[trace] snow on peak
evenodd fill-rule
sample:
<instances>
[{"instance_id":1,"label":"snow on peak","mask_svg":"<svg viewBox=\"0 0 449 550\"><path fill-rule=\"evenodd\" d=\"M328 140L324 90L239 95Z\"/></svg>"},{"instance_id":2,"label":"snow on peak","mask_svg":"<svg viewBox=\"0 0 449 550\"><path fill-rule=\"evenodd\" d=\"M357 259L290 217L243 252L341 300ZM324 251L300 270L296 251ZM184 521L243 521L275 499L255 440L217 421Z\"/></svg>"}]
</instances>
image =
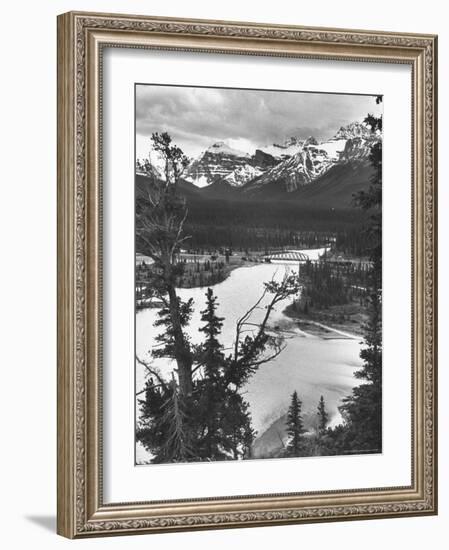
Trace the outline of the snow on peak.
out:
<instances>
[{"instance_id":1,"label":"snow on peak","mask_svg":"<svg viewBox=\"0 0 449 550\"><path fill-rule=\"evenodd\" d=\"M249 164L245 164L238 167L225 177L224 181L235 187L240 187L264 173L264 171L257 167Z\"/></svg>"},{"instance_id":2,"label":"snow on peak","mask_svg":"<svg viewBox=\"0 0 449 550\"><path fill-rule=\"evenodd\" d=\"M325 152L328 157L334 160L338 160L341 154L344 150L346 145L347 139L334 139L328 141L322 142L317 145L317 148Z\"/></svg>"},{"instance_id":3,"label":"snow on peak","mask_svg":"<svg viewBox=\"0 0 449 550\"><path fill-rule=\"evenodd\" d=\"M368 138L372 136L371 131L366 124L359 122L352 122L346 126L342 126L335 135L333 139L335 140L344 139L352 139L357 137L364 138Z\"/></svg>"},{"instance_id":4,"label":"snow on peak","mask_svg":"<svg viewBox=\"0 0 449 550\"><path fill-rule=\"evenodd\" d=\"M251 155L229 146L224 140L213 144L206 150L195 160L190 163L184 174L184 178L198 187L204 187L225 178L234 172L238 168L243 165L247 165L251 160ZM231 178L230 184L238 186L241 178L244 178L243 174L235 173L235 179Z\"/></svg>"},{"instance_id":5,"label":"snow on peak","mask_svg":"<svg viewBox=\"0 0 449 550\"><path fill-rule=\"evenodd\" d=\"M272 156L273 157L279 159L283 159L291 156L295 154L302 148L304 141L300 139L295 137L291 137L281 144L276 143L260 148L261 151Z\"/></svg>"},{"instance_id":6,"label":"snow on peak","mask_svg":"<svg viewBox=\"0 0 449 550\"><path fill-rule=\"evenodd\" d=\"M303 144L304 140L301 138L297 136L292 136L285 140L285 141L283 145L285 147L296 146L294 145L300 146Z\"/></svg>"},{"instance_id":7,"label":"snow on peak","mask_svg":"<svg viewBox=\"0 0 449 550\"><path fill-rule=\"evenodd\" d=\"M334 158L330 158L326 151L319 145L310 144L301 148L293 155L286 158L278 164L266 172L254 182L254 187L259 187L274 182L281 182L287 192L295 191L299 188L310 183L320 175L326 172L335 162Z\"/></svg>"},{"instance_id":8,"label":"snow on peak","mask_svg":"<svg viewBox=\"0 0 449 550\"><path fill-rule=\"evenodd\" d=\"M198 187L201 188L209 186L211 182L209 180L205 175L201 175L195 179L188 177L184 178L188 181L192 183Z\"/></svg>"},{"instance_id":9,"label":"snow on peak","mask_svg":"<svg viewBox=\"0 0 449 550\"><path fill-rule=\"evenodd\" d=\"M234 148L230 146L224 141L219 141L210 146L206 151L213 154L220 154L233 156L240 157L247 157L251 156L247 153Z\"/></svg>"},{"instance_id":10,"label":"snow on peak","mask_svg":"<svg viewBox=\"0 0 449 550\"><path fill-rule=\"evenodd\" d=\"M315 137L314 136L310 136L304 141L303 146L305 147L311 145L318 145L318 143Z\"/></svg>"}]
</instances>

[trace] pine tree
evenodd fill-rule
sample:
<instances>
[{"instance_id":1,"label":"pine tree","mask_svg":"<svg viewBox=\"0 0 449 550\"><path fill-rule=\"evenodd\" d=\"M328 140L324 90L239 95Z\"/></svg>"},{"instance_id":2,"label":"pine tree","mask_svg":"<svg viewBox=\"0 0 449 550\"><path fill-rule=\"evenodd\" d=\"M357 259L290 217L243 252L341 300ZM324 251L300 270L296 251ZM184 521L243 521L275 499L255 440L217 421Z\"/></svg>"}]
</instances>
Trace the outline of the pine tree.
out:
<instances>
[{"instance_id":1,"label":"pine tree","mask_svg":"<svg viewBox=\"0 0 449 550\"><path fill-rule=\"evenodd\" d=\"M289 437L285 454L290 457L300 456L303 449L303 435L305 431L304 429L303 420L301 412L302 404L298 396L297 391L294 391L291 398L291 402L287 416L287 433Z\"/></svg>"},{"instance_id":2,"label":"pine tree","mask_svg":"<svg viewBox=\"0 0 449 550\"><path fill-rule=\"evenodd\" d=\"M211 288L208 288L206 294L206 308L201 311L201 319L205 324L198 330L204 333L205 338L198 353L200 364L203 364L204 374L203 380L199 383L201 388L198 399L198 410L200 423L204 425L199 452L209 459L222 459L227 457L222 453L226 449L225 438L225 431L223 431L223 409L226 392L226 386L221 375L225 362L222 350L223 346L218 340L222 327L224 319L217 316L216 311L218 304Z\"/></svg>"},{"instance_id":3,"label":"pine tree","mask_svg":"<svg viewBox=\"0 0 449 550\"><path fill-rule=\"evenodd\" d=\"M360 353L363 363L362 368L354 374L364 382L354 388L352 394L343 400L343 404L339 409L346 420L348 428L346 441L348 449L364 452L381 452L382 448L382 332L380 291L373 290L370 297L369 314L369 319L364 328L364 336L365 346Z\"/></svg>"},{"instance_id":4,"label":"pine tree","mask_svg":"<svg viewBox=\"0 0 449 550\"><path fill-rule=\"evenodd\" d=\"M371 212L370 238L373 245L370 250L370 257L372 264L367 280L368 294L368 320L364 327L364 342L365 346L359 354L363 362L362 368L354 375L364 382L353 389L352 394L344 399L340 410L346 422L345 446L346 450L362 452L381 452L382 448L382 145L380 141L372 147L370 158L374 171L370 186L367 191L359 193L355 198L356 204L366 211ZM368 115L364 121L371 127L373 132L380 132L382 128L382 117L378 118ZM377 97L376 102L381 102L383 98Z\"/></svg>"},{"instance_id":5,"label":"pine tree","mask_svg":"<svg viewBox=\"0 0 449 550\"><path fill-rule=\"evenodd\" d=\"M328 421L328 414L326 410L325 405L324 397L321 395L318 405L317 410L319 411L317 412L318 418L318 433L321 437L326 432Z\"/></svg>"},{"instance_id":6,"label":"pine tree","mask_svg":"<svg viewBox=\"0 0 449 550\"><path fill-rule=\"evenodd\" d=\"M206 324L198 329L205 334L205 340L203 344L203 361L206 375L210 377L216 376L222 356L222 346L217 338L221 331L223 324L224 318L218 317L216 313L217 305L217 298L213 294L212 288L208 288L206 294L206 308L201 311L201 320Z\"/></svg>"},{"instance_id":7,"label":"pine tree","mask_svg":"<svg viewBox=\"0 0 449 550\"><path fill-rule=\"evenodd\" d=\"M192 458L193 452L190 439L191 431L186 428L188 421L183 401L179 394L176 382L173 377L170 387L170 391L164 406L164 412L159 421L159 422L165 426L165 438L163 444L159 450L158 460L161 462L185 462Z\"/></svg>"},{"instance_id":8,"label":"pine tree","mask_svg":"<svg viewBox=\"0 0 449 550\"><path fill-rule=\"evenodd\" d=\"M158 318L154 323L155 327L164 326L164 331L155 338L159 346L152 351L154 357L165 357L176 358L176 342L171 312L170 307L164 306L158 312ZM192 314L193 300L189 298L188 302L184 302L177 296L177 309L180 328L184 329L189 324ZM189 341L184 331L182 331L183 346L187 349L190 347Z\"/></svg>"}]
</instances>

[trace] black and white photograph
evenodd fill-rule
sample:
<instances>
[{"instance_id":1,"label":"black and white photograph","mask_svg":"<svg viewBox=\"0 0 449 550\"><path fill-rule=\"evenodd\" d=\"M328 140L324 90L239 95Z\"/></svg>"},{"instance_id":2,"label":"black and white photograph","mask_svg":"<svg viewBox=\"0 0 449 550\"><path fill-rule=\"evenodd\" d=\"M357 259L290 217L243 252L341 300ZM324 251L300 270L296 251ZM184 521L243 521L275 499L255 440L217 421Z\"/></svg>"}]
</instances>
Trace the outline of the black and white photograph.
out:
<instances>
[{"instance_id":1,"label":"black and white photograph","mask_svg":"<svg viewBox=\"0 0 449 550\"><path fill-rule=\"evenodd\" d=\"M1 282L2 342L2 548L42 550L101 550L101 538L109 548L179 550L276 550L277 546L338 550L380 550L399 542L407 550L441 550L449 536L449 474L449 438L444 435L449 422L449 337L449 254L444 252L449 228L449 165L443 153L449 149L449 100L449 42L446 4L433 0L403 4L382 0L368 6L359 2L257 2L68 0L33 2L18 1L2 4L2 177L1 224L3 269Z\"/></svg>"},{"instance_id":2,"label":"black and white photograph","mask_svg":"<svg viewBox=\"0 0 449 550\"><path fill-rule=\"evenodd\" d=\"M300 91L216 88L138 83L135 89L135 465L373 454L382 452L382 96Z\"/></svg>"}]
</instances>

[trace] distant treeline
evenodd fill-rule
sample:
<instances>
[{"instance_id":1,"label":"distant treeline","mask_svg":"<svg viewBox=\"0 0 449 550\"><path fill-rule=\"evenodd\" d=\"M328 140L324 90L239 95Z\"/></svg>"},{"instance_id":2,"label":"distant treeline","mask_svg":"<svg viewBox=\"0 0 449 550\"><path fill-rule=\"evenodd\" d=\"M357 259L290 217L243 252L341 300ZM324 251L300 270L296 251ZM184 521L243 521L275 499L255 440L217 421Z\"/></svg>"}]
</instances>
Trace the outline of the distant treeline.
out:
<instances>
[{"instance_id":1,"label":"distant treeline","mask_svg":"<svg viewBox=\"0 0 449 550\"><path fill-rule=\"evenodd\" d=\"M353 209L341 210L335 210L331 208L323 208L315 209L308 207L303 207L297 200L291 201L286 200L244 201L209 200L205 204L187 200L188 213L187 224L214 226L224 226L229 224L241 226L266 227L278 227L286 229L334 231L342 230L353 225L354 221L362 220L366 217Z\"/></svg>"},{"instance_id":2,"label":"distant treeline","mask_svg":"<svg viewBox=\"0 0 449 550\"><path fill-rule=\"evenodd\" d=\"M245 225L203 225L186 223L186 234L191 237L185 243L187 249L216 249L222 247L241 251L252 250L267 252L271 249L287 247L317 248L332 244L335 240L335 234L328 231L304 231L285 228L281 226L267 226L257 227Z\"/></svg>"},{"instance_id":3,"label":"distant treeline","mask_svg":"<svg viewBox=\"0 0 449 550\"><path fill-rule=\"evenodd\" d=\"M184 243L184 248L190 251L204 250L208 251L226 248L233 250L248 251L258 251L266 253L273 249L293 247L291 248L308 249L318 248L329 246L337 252L349 256L362 257L368 255L373 243L373 238L366 229L366 225L362 222L355 222L351 225L344 223L344 228L337 231L303 228L285 228L280 225L276 226L264 226L236 225L231 223L224 225L210 225L186 223L185 232L189 237ZM136 247L139 252L145 253L145 244L137 237Z\"/></svg>"},{"instance_id":4,"label":"distant treeline","mask_svg":"<svg viewBox=\"0 0 449 550\"><path fill-rule=\"evenodd\" d=\"M283 223L270 225L254 226L248 224L217 224L211 225L186 222L186 234L191 237L186 241L186 248L193 249L213 249L223 247L227 247L231 249L268 251L273 248L291 247L308 249L328 246L345 255L361 257L368 254L375 241L372 236L366 228L365 220L356 219L351 222L343 219L327 228L325 220L313 221L309 225L303 224L304 220L298 219L296 224L286 228Z\"/></svg>"},{"instance_id":5,"label":"distant treeline","mask_svg":"<svg viewBox=\"0 0 449 550\"><path fill-rule=\"evenodd\" d=\"M186 199L188 211L184 229L189 238L185 243L186 248L211 248L226 247L238 249L251 249L262 250L275 247L294 246L309 248L324 246L328 235L340 235L341 244L355 250L364 249L364 242L354 245L356 238L363 239L360 230L366 223L366 215L353 209L343 210L303 208L297 201L278 200L268 201L228 201L224 199L217 200L199 201ZM136 228L139 235L139 217L145 210L145 199L138 199L136 206ZM143 243L137 241L137 249L144 253Z\"/></svg>"}]
</instances>

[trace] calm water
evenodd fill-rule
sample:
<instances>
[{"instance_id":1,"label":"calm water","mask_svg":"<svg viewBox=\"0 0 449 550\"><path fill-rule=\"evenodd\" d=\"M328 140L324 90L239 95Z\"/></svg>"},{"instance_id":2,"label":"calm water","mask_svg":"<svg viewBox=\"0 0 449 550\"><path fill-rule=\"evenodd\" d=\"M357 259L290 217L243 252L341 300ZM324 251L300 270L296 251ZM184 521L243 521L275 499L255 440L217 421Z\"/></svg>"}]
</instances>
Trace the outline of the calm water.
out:
<instances>
[{"instance_id":1,"label":"calm water","mask_svg":"<svg viewBox=\"0 0 449 550\"><path fill-rule=\"evenodd\" d=\"M349 394L356 381L352 374L360 365L360 338L344 339L337 335L335 339L325 339L302 332L282 312L288 304L287 300L278 304L270 320L270 327L280 327L286 331L286 349L273 361L261 366L244 389L246 398L250 405L254 428L261 434L275 420L286 412L292 392L296 389L303 403L303 412L315 412L320 395L324 396L333 424L339 421L338 407L343 397ZM296 265L263 264L234 270L227 279L212 287L219 303L217 314L225 318L221 340L226 348L232 345L235 332L235 323L259 298L263 290L263 283L274 278L281 279L286 270L293 271L298 270ZM136 354L144 359L153 344L155 336L162 329L152 326L158 314L156 309L147 309L136 313ZM179 295L183 299L194 298L194 312L189 331L193 342L200 343L203 335L197 330L201 325L199 312L204 309L206 288L179 289ZM160 359L152 363L167 375L174 366L170 360ZM136 366L136 381L137 391L142 389L145 379L142 367ZM256 309L252 319L255 323L260 320L264 312ZM306 251L313 260L321 251ZM138 457L144 459L144 450L139 448Z\"/></svg>"}]
</instances>

